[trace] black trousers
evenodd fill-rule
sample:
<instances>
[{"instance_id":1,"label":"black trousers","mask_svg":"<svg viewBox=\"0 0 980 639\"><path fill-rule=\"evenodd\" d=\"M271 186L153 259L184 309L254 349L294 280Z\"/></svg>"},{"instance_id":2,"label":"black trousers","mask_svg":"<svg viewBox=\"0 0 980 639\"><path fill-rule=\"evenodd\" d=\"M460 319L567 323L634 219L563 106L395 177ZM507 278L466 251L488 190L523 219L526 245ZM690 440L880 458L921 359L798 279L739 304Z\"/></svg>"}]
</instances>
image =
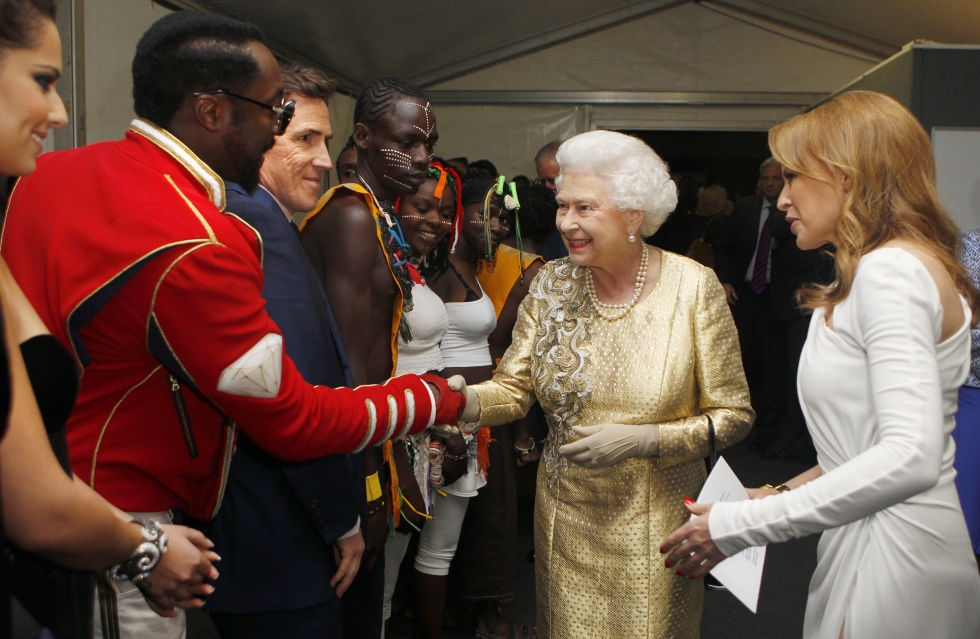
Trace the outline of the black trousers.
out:
<instances>
[{"instance_id":1,"label":"black trousers","mask_svg":"<svg viewBox=\"0 0 980 639\"><path fill-rule=\"evenodd\" d=\"M338 639L342 637L341 608L339 599L334 598L320 604L296 610L279 611L245 614L219 614L211 613L211 618L220 636L224 639L295 639L299 638L322 639Z\"/></svg>"},{"instance_id":2,"label":"black trousers","mask_svg":"<svg viewBox=\"0 0 980 639\"><path fill-rule=\"evenodd\" d=\"M782 331L774 316L768 290L756 295L747 284L739 294L739 300L732 309L739 337L743 365L750 392L752 406L757 415L754 429L755 445L760 448L768 448L775 443L779 435L781 414L785 395L785 370Z\"/></svg>"}]
</instances>

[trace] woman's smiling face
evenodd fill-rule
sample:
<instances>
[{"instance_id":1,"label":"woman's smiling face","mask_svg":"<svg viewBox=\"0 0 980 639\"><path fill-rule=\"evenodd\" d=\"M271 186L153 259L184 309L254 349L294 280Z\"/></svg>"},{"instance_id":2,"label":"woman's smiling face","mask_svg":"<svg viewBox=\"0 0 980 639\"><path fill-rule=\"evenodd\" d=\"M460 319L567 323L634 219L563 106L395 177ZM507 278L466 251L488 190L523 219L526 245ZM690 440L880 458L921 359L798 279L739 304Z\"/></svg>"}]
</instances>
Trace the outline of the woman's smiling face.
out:
<instances>
[{"instance_id":1,"label":"woman's smiling face","mask_svg":"<svg viewBox=\"0 0 980 639\"><path fill-rule=\"evenodd\" d=\"M439 199L433 194L437 184L436 178L428 178L422 184L416 193L402 197L397 215L406 241L412 249L414 255L419 258L428 254L451 230L456 200L456 193L451 183L446 184Z\"/></svg>"},{"instance_id":2,"label":"woman's smiling face","mask_svg":"<svg viewBox=\"0 0 980 639\"><path fill-rule=\"evenodd\" d=\"M575 173L562 175L562 183L556 197L558 204L556 222L568 249L571 261L579 265L606 268L623 260L629 252L625 250L630 232L638 232L640 216L635 212L622 212L614 205L606 180L596 175Z\"/></svg>"},{"instance_id":3,"label":"woman's smiling face","mask_svg":"<svg viewBox=\"0 0 980 639\"><path fill-rule=\"evenodd\" d=\"M37 156L43 151L43 142L50 130L64 126L67 122L67 114L63 103L54 86L61 74L61 44L55 24L47 18L41 20L36 39L38 45L28 48L4 50L0 56L0 112L3 116L0 120L0 174L11 176L26 175L34 170Z\"/></svg>"}]
</instances>

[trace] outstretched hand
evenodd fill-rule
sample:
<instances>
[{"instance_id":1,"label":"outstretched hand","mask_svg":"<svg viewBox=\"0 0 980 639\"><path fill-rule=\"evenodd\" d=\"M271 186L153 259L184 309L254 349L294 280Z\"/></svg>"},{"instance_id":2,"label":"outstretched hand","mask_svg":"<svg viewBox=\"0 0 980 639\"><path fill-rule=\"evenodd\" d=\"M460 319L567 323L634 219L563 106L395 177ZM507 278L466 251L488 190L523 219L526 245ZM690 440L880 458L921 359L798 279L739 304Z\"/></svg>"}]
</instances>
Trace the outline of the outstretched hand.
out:
<instances>
[{"instance_id":1,"label":"outstretched hand","mask_svg":"<svg viewBox=\"0 0 980 639\"><path fill-rule=\"evenodd\" d=\"M453 375L447 379L447 384L453 390L463 393L465 397L465 405L460 415L460 421L468 423L479 423L481 410L478 396L475 390L467 386L465 378L461 375Z\"/></svg>"},{"instance_id":2,"label":"outstretched hand","mask_svg":"<svg viewBox=\"0 0 980 639\"><path fill-rule=\"evenodd\" d=\"M164 531L168 538L167 551L161 558L159 563L140 584L140 589L150 607L159 615L170 617L177 615L175 608L199 608L205 604L204 597L214 592L214 587L205 581L217 579L218 572L213 564L221 559L213 550L213 543L200 531L183 526L163 525Z\"/></svg>"},{"instance_id":3,"label":"outstretched hand","mask_svg":"<svg viewBox=\"0 0 980 639\"><path fill-rule=\"evenodd\" d=\"M739 301L739 297L737 294L733 285L729 283L723 283L722 285L726 296L726 300L729 305L735 305Z\"/></svg>"},{"instance_id":4,"label":"outstretched hand","mask_svg":"<svg viewBox=\"0 0 980 639\"><path fill-rule=\"evenodd\" d=\"M454 424L460 420L467 397L465 393L449 385L448 381L435 374L428 373L420 376L421 380L427 383L432 391L436 402L435 424Z\"/></svg>"},{"instance_id":5,"label":"outstretched hand","mask_svg":"<svg viewBox=\"0 0 980 639\"><path fill-rule=\"evenodd\" d=\"M465 378L461 375L452 375L446 381L448 389L457 393L465 399L461 408L458 421L451 424L436 424L431 430L445 436L474 433L479 427L480 407L478 395L472 388L468 387Z\"/></svg>"},{"instance_id":6,"label":"outstretched hand","mask_svg":"<svg viewBox=\"0 0 980 639\"><path fill-rule=\"evenodd\" d=\"M703 577L726 557L717 547L711 538L708 526L708 515L712 507L712 504L700 504L685 500L685 505L688 511L696 516L666 537L659 550L661 554L666 554L665 567L675 569L678 575L692 579Z\"/></svg>"}]
</instances>

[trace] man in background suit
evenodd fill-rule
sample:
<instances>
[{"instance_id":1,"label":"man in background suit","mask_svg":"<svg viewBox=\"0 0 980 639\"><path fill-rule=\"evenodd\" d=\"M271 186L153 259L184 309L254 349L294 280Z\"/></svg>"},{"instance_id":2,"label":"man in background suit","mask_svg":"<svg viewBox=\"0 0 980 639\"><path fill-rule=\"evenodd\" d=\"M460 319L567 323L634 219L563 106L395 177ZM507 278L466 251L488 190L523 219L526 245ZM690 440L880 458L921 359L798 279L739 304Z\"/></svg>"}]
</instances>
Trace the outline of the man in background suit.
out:
<instances>
[{"instance_id":1,"label":"man in background suit","mask_svg":"<svg viewBox=\"0 0 980 639\"><path fill-rule=\"evenodd\" d=\"M779 328L774 315L771 297L771 277L776 274L772 267L772 235L767 221L778 216L777 200L783 186L782 166L771 156L760 165L759 195L737 200L726 232L720 233L715 243L716 271L726 293L738 329L745 373L749 385L753 408L757 415L753 448L765 450L776 441L783 396L781 374L783 370L778 338Z\"/></svg>"},{"instance_id":2,"label":"man in background suit","mask_svg":"<svg viewBox=\"0 0 980 639\"><path fill-rule=\"evenodd\" d=\"M834 279L834 262L828 251L834 248L829 244L817 250L801 250L797 245L784 211L778 209L768 222L773 240L772 267L769 290L772 311L777 327L777 346L781 347L779 378L783 395L782 409L776 436L763 454L765 458L811 463L816 463L815 452L800 405L796 381L801 353L808 332L811 314L810 309L800 309L796 295L798 290L812 283L827 284Z\"/></svg>"},{"instance_id":3,"label":"man in background suit","mask_svg":"<svg viewBox=\"0 0 980 639\"><path fill-rule=\"evenodd\" d=\"M265 453L243 434L231 466L225 497L212 530L224 557L215 595L209 598L207 608L221 637L340 637L342 617L339 598L357 574L364 545L358 520L364 503L363 454L327 456L301 463L285 462ZM294 120L265 155L258 188L250 195L236 183L226 182L227 209L256 229L262 239L264 284L263 291L268 313L282 331L285 349L307 382L334 387L350 385L350 372L328 300L300 243L292 217L295 212L308 211L316 205L322 175L332 167L327 145L332 134L327 101L334 91L331 81L315 69L292 64L281 67L285 100L296 100Z\"/></svg>"},{"instance_id":4,"label":"man in background suit","mask_svg":"<svg viewBox=\"0 0 980 639\"><path fill-rule=\"evenodd\" d=\"M553 140L544 145L537 153L534 158L537 181L546 186L553 192L557 191L556 180L559 174L560 170L556 157L557 152L563 140ZM556 227L551 233L546 241L540 245L540 254L547 261L567 256L568 251L563 241L561 234Z\"/></svg>"},{"instance_id":5,"label":"man in background suit","mask_svg":"<svg viewBox=\"0 0 980 639\"><path fill-rule=\"evenodd\" d=\"M827 283L833 278L833 263L823 249L804 251L799 249L781 210L776 207L783 185L782 166L771 156L760 165L759 194L737 202L727 230L715 243L716 270L728 297L739 333L744 367L757 417L752 447L762 451L765 458L815 462L814 452L799 402L796 385L796 375L809 324L810 312L799 309L796 297L797 290L812 282Z\"/></svg>"}]
</instances>

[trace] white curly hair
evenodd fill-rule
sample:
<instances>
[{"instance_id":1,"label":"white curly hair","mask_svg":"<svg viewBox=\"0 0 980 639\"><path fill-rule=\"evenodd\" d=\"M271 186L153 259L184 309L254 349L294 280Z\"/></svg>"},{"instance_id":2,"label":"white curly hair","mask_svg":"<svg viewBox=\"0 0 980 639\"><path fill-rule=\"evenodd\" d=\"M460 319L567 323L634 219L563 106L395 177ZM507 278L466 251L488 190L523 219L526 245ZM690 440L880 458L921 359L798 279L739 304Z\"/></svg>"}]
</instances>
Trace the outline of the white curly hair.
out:
<instances>
[{"instance_id":1,"label":"white curly hair","mask_svg":"<svg viewBox=\"0 0 980 639\"><path fill-rule=\"evenodd\" d=\"M621 211L642 211L644 215L640 228L641 235L647 237L654 234L677 205L677 189L669 174L668 166L652 149L639 138L608 130L595 130L574 136L562 143L556 155L560 170L556 183L560 192L563 174L572 173L599 176L609 186L614 205Z\"/></svg>"}]
</instances>

